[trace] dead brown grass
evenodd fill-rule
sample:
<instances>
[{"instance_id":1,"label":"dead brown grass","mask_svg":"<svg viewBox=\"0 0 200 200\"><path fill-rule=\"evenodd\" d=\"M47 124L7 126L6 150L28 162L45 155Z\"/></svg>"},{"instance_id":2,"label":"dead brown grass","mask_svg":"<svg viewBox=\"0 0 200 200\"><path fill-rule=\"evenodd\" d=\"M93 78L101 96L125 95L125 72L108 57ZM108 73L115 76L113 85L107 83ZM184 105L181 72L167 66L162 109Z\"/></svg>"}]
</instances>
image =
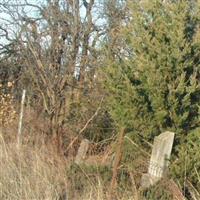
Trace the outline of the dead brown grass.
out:
<instances>
[{"instance_id":1,"label":"dead brown grass","mask_svg":"<svg viewBox=\"0 0 200 200\"><path fill-rule=\"evenodd\" d=\"M85 189L84 187L84 192L73 189L74 185L70 181L68 173L71 163L55 154L54 149L49 146L36 146L25 144L21 145L18 149L16 143L6 143L1 133L0 135L0 199L13 200L66 200L66 195L68 195L68 199L77 200L103 200L107 199L107 192L105 186L100 178L96 178L96 182L91 181L89 175L83 171L83 175L90 184ZM126 193L125 193L117 199L123 200L134 199L133 197ZM74 177L70 177L72 179Z\"/></svg>"},{"instance_id":2,"label":"dead brown grass","mask_svg":"<svg viewBox=\"0 0 200 200\"><path fill-rule=\"evenodd\" d=\"M17 148L15 143L9 144L5 143L1 136L0 147L0 164L1 162L0 171L0 199L20 200L24 199L37 199L35 200L44 199L59 199L63 192L67 186L67 177L65 174L65 167L64 162L57 157L49 150L41 148L42 149L34 149L27 146L21 146L20 149Z\"/></svg>"}]
</instances>

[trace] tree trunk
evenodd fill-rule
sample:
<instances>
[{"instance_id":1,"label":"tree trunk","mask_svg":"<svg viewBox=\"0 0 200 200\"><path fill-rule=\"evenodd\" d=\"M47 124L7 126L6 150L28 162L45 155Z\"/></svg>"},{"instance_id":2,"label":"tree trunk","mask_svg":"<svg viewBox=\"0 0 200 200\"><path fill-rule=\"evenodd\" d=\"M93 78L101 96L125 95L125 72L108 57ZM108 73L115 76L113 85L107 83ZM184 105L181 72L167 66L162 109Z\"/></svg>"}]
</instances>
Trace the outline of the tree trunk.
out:
<instances>
[{"instance_id":1,"label":"tree trunk","mask_svg":"<svg viewBox=\"0 0 200 200\"><path fill-rule=\"evenodd\" d=\"M122 127L120 130L118 137L117 146L117 148L114 161L113 166L113 173L110 187L109 200L113 200L116 199L117 180L117 178L119 170L120 163L122 158L123 148L123 143L125 131L126 130Z\"/></svg>"}]
</instances>

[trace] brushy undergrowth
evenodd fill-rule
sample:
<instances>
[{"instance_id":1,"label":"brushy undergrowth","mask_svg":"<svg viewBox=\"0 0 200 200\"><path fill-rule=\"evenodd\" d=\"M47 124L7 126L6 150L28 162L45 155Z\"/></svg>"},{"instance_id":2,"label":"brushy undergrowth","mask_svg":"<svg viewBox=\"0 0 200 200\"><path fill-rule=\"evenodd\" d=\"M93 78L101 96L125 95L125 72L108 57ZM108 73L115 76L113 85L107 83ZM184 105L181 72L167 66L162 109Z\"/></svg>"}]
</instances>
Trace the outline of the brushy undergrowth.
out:
<instances>
[{"instance_id":1,"label":"brushy undergrowth","mask_svg":"<svg viewBox=\"0 0 200 200\"><path fill-rule=\"evenodd\" d=\"M12 88L13 90L14 82L7 82L9 83L2 85L0 82L0 124L1 126L8 125L15 119L16 115L16 111L14 107L13 100L13 96L11 92Z\"/></svg>"},{"instance_id":2,"label":"brushy undergrowth","mask_svg":"<svg viewBox=\"0 0 200 200\"><path fill-rule=\"evenodd\" d=\"M0 199L16 200L27 199L34 199L38 200L47 199L59 199L62 194L63 196L63 191L66 187L66 182L65 169L63 163L55 156L49 152L45 149L36 150L21 146L20 149L16 147L16 144L5 144L1 137L0 149L1 147L0 162L1 163L0 170Z\"/></svg>"},{"instance_id":3,"label":"brushy undergrowth","mask_svg":"<svg viewBox=\"0 0 200 200\"><path fill-rule=\"evenodd\" d=\"M69 161L57 156L54 150L45 146L41 147L35 147L28 145L21 145L19 149L15 143L6 144L1 133L0 135L0 199L13 200L65 200L67 195L68 199L85 200L91 200L89 199L103 200L107 199L107 194L109 191L109 180L111 176L111 169L109 170L105 167L98 167L80 166L72 164ZM125 192L117 199L125 199L123 200L134 199L129 192ZM108 181L105 181L106 177Z\"/></svg>"}]
</instances>

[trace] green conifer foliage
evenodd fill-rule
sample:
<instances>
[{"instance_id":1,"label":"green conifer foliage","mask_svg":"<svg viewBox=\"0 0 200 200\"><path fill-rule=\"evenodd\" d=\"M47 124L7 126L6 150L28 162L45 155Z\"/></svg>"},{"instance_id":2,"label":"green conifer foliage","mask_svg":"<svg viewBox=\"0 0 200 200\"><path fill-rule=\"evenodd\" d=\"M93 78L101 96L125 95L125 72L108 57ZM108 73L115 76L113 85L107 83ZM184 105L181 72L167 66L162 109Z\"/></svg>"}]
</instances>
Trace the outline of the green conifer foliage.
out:
<instances>
[{"instance_id":1,"label":"green conifer foliage","mask_svg":"<svg viewBox=\"0 0 200 200\"><path fill-rule=\"evenodd\" d=\"M109 96L110 112L116 123L145 137L150 138L165 130L171 130L176 132L176 140L180 143L180 138L199 126L200 86L199 77L200 79L200 40L199 21L200 17L198 3L191 5L190 1L170 1L164 2L156 0L150 1L132 1L129 5L129 24L121 26L121 38L117 39L122 41L123 45L120 50L121 54L112 56L108 52L108 57L106 87L109 92Z\"/></svg>"},{"instance_id":2,"label":"green conifer foliage","mask_svg":"<svg viewBox=\"0 0 200 200\"><path fill-rule=\"evenodd\" d=\"M143 1L131 1L129 5L129 18L128 23L122 23L120 27L120 37L117 38L119 44L123 44L119 47L118 54L113 54L113 49L108 49L108 61L106 67L106 79L105 84L108 91L108 103L111 115L116 124L120 126L126 127L127 134L136 142L139 135L148 140L153 140L154 136L166 130L176 132L172 157L173 169L173 176L181 180L185 173L196 188L198 180L195 169L200 170L199 153L194 153L199 148L199 144L195 143L194 138L198 138L200 121L200 1L165 1L155 0L147 1ZM184 156L188 152L187 169L184 168L185 159ZM134 158L134 152L129 152L133 159L129 158L130 163Z\"/></svg>"}]
</instances>

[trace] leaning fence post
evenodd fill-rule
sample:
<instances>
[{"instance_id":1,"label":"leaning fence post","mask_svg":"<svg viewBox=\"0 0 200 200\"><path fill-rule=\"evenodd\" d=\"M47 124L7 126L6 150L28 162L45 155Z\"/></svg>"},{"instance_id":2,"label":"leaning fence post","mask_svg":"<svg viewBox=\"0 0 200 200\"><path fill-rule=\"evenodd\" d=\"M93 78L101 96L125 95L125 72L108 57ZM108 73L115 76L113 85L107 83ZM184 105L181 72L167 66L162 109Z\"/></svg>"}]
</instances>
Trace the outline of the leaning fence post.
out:
<instances>
[{"instance_id":1,"label":"leaning fence post","mask_svg":"<svg viewBox=\"0 0 200 200\"><path fill-rule=\"evenodd\" d=\"M22 127L23 116L24 112L24 106L25 100L26 90L23 90L21 102L21 107L19 120L18 131L18 137L17 140L18 138L17 144L18 142L18 148L20 146L21 142Z\"/></svg>"}]
</instances>

